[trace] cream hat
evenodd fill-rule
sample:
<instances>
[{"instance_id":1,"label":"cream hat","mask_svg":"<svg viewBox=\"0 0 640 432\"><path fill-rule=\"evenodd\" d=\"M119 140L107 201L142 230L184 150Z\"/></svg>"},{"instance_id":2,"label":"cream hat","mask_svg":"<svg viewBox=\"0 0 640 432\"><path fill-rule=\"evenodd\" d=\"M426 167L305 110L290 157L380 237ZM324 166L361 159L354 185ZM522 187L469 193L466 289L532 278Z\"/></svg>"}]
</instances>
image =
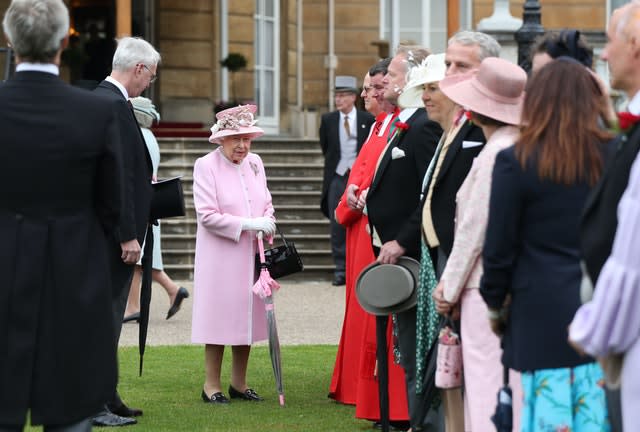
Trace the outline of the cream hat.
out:
<instances>
[{"instance_id":1,"label":"cream hat","mask_svg":"<svg viewBox=\"0 0 640 432\"><path fill-rule=\"evenodd\" d=\"M445 53L433 54L424 59L422 63L410 70L407 82L403 91L398 98L399 105L404 108L421 108L425 106L422 100L423 85L441 81L445 76L446 69L445 60Z\"/></svg>"}]
</instances>

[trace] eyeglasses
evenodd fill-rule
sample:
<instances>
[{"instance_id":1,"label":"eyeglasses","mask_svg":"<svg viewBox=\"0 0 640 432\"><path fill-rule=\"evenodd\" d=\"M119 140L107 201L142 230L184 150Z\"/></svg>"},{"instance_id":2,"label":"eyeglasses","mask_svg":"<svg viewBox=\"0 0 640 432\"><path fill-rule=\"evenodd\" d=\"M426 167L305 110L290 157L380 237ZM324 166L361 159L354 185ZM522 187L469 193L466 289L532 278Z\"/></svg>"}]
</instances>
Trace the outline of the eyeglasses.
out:
<instances>
[{"instance_id":1,"label":"eyeglasses","mask_svg":"<svg viewBox=\"0 0 640 432\"><path fill-rule=\"evenodd\" d=\"M150 84L155 82L157 78L157 75L153 73L149 67L147 65L143 64L141 65L151 74L151 78L149 82Z\"/></svg>"}]
</instances>

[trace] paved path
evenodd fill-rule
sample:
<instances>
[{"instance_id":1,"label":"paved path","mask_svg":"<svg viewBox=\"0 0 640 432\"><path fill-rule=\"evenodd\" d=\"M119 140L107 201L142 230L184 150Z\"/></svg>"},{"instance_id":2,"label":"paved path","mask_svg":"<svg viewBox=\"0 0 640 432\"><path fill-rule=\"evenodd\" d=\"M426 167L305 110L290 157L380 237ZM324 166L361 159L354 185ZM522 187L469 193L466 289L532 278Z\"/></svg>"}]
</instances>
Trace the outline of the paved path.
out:
<instances>
[{"instance_id":1,"label":"paved path","mask_svg":"<svg viewBox=\"0 0 640 432\"><path fill-rule=\"evenodd\" d=\"M335 287L325 281L307 281L303 282L282 282L281 287L275 298L276 314L281 345L314 344L337 344L339 340L344 312L345 291L344 287ZM173 345L190 344L191 328L191 315L192 297L185 300L180 311L169 320L165 319L169 306L167 295L160 285L154 284L152 296L151 311L147 345ZM123 324L120 346L138 345L138 326L134 323ZM192 293L193 289L191 282L183 282L182 285Z\"/></svg>"}]
</instances>

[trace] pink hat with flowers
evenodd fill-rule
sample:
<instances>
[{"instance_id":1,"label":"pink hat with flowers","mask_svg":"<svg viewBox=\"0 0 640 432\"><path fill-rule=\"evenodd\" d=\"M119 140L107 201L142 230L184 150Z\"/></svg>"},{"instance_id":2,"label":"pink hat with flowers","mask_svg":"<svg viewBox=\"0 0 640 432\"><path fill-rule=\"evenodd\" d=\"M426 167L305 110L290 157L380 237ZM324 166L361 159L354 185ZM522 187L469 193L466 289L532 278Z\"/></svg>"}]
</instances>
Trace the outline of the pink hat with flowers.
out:
<instances>
[{"instance_id":1,"label":"pink hat with flowers","mask_svg":"<svg viewBox=\"0 0 640 432\"><path fill-rule=\"evenodd\" d=\"M257 109L256 105L249 104L247 105L241 105L221 111L216 114L217 121L211 129L212 134L209 138L210 142L219 144L224 137L236 135L249 135L252 139L264 135L264 130L256 126L257 120L253 118Z\"/></svg>"}]
</instances>

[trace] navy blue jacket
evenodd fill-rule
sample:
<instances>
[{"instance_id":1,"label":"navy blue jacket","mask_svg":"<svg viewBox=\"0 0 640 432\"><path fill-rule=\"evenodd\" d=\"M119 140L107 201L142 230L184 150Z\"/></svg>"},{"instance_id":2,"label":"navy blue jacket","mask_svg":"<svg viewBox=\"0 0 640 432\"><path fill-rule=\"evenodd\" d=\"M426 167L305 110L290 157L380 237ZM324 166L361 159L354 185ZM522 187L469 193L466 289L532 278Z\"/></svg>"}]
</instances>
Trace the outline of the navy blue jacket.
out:
<instances>
[{"instance_id":1,"label":"navy blue jacket","mask_svg":"<svg viewBox=\"0 0 640 432\"><path fill-rule=\"evenodd\" d=\"M581 279L579 230L581 214L590 188L585 182L568 186L540 179L537 174L537 166L531 164L524 171L515 155L514 146L500 152L497 156L493 174L488 224L483 254L484 271L480 291L489 308L500 309L508 293L512 295L507 326L503 340L503 363L516 370L525 371L553 368L574 367L594 360L588 357L580 357L567 343L569 325L580 304L579 288Z\"/></svg>"}]
</instances>

